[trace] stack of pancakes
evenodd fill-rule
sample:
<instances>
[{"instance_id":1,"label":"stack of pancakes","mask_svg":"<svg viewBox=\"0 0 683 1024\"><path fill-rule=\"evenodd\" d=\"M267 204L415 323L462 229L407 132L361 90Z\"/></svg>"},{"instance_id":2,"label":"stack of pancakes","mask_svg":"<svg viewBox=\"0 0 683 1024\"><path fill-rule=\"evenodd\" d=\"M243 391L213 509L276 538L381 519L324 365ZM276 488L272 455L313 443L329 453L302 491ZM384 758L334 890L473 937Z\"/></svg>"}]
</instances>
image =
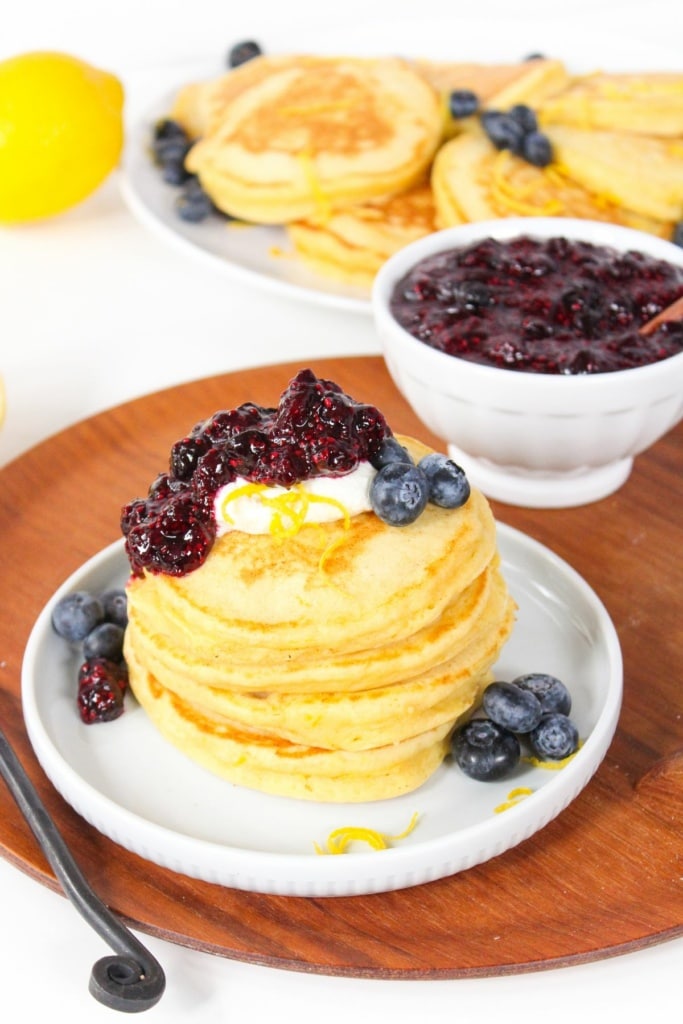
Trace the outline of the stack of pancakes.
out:
<instances>
[{"instance_id":1,"label":"stack of pancakes","mask_svg":"<svg viewBox=\"0 0 683 1024\"><path fill-rule=\"evenodd\" d=\"M369 285L385 259L408 242L440 228L471 221L519 215L571 216L615 222L670 238L683 215L683 75L670 73L572 75L561 60L543 58L511 64L490 64L280 55L259 57L212 81L191 84L180 90L171 113L197 141L188 156L187 168L197 174L216 206L233 217L247 222L283 225L297 256L316 271L352 284ZM448 110L448 96L453 89L472 89L484 109L507 110L519 102L533 107L553 146L554 160L548 167L534 167L508 150L497 151L475 116L454 120Z\"/></svg>"},{"instance_id":2,"label":"stack of pancakes","mask_svg":"<svg viewBox=\"0 0 683 1024\"><path fill-rule=\"evenodd\" d=\"M129 622L124 647L133 692L161 733L188 756L231 782L275 794L321 801L352 802L385 799L420 787L443 761L453 727L476 706L514 621L514 606L499 568L494 521L486 499L475 490L463 508L448 511L431 504L413 524L399 528L386 525L370 511L343 521L303 527L296 535L282 539L233 531L219 537L202 567L183 577L149 574L131 580L128 587ZM416 458L428 449L403 437Z\"/></svg>"}]
</instances>

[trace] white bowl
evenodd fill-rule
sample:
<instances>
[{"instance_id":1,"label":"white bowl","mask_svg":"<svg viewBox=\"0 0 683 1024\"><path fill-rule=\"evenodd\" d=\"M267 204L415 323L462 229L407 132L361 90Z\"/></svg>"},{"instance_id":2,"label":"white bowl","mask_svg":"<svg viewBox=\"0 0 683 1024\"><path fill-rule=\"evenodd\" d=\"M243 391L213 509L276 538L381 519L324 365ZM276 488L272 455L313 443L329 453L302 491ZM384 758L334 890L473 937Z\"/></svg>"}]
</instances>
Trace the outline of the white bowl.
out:
<instances>
[{"instance_id":1,"label":"white bowl","mask_svg":"<svg viewBox=\"0 0 683 1024\"><path fill-rule=\"evenodd\" d=\"M507 239L523 235L544 238L562 236L622 250L634 249L683 266L683 248L645 233L605 223L566 218L510 218L449 228L408 245L385 263L376 277L372 295L373 312L387 366L395 384L428 428L447 443L450 456L464 468L472 482L491 498L526 507L568 507L598 500L617 490L629 476L635 456L663 436L683 417L683 353L646 366L613 372L573 376L514 371L477 364L433 349L403 329L390 313L389 303L395 284L422 258L488 237Z\"/></svg>"}]
</instances>

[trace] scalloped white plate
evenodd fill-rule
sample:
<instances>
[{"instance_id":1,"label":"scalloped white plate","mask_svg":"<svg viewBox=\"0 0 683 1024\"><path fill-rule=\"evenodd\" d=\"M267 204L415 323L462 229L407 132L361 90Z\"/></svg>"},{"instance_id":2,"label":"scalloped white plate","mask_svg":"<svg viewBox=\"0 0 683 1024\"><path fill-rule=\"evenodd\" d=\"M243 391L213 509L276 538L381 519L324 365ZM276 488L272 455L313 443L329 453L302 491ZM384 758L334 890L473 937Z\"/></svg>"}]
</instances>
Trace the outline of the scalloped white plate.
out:
<instances>
[{"instance_id":1,"label":"scalloped white plate","mask_svg":"<svg viewBox=\"0 0 683 1024\"><path fill-rule=\"evenodd\" d=\"M451 875L494 857L525 840L562 812L592 778L608 748L617 724L622 694L622 659L617 634L604 606L588 584L567 564L542 545L510 527L499 525L499 542L506 579L519 607L518 622L497 666L498 678L510 678L527 671L547 671L565 680L573 695L573 716L584 742L576 756L558 772L523 766L508 780L481 784L468 779L449 760L415 793L370 804L319 804L271 796L237 787L206 772L168 744L129 695L125 714L112 723L85 726L80 720L74 703L79 656L51 630L52 607L65 593L79 588L97 591L125 583L128 567L121 541L95 555L60 587L37 620L26 648L22 676L22 698L26 727L38 760L55 787L80 815L109 838L146 859L187 876L243 890L297 896L345 896L399 889ZM323 845L330 831L341 826L362 826L395 835L403 831L416 811L420 815L415 831L388 850L376 851L355 843L344 856L318 855L313 844ZM534 793L501 814L494 812L514 787L530 787Z\"/></svg>"}]
</instances>

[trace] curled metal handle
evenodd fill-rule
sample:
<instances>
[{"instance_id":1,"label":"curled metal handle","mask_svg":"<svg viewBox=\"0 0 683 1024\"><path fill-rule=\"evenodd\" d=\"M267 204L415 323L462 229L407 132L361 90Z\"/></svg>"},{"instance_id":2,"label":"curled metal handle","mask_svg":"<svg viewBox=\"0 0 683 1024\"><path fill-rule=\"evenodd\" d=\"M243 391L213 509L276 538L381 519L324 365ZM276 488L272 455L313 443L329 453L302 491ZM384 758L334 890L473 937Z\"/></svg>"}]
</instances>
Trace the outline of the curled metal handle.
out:
<instances>
[{"instance_id":1,"label":"curled metal handle","mask_svg":"<svg viewBox=\"0 0 683 1024\"><path fill-rule=\"evenodd\" d=\"M0 728L0 772L53 869L66 895L76 908L112 950L115 955L102 958L93 965L88 989L95 999L113 1009L125 1012L139 1012L150 1008L158 1002L165 990L165 977L162 967L150 953L96 895L85 880L56 826L43 804L5 735Z\"/></svg>"}]
</instances>

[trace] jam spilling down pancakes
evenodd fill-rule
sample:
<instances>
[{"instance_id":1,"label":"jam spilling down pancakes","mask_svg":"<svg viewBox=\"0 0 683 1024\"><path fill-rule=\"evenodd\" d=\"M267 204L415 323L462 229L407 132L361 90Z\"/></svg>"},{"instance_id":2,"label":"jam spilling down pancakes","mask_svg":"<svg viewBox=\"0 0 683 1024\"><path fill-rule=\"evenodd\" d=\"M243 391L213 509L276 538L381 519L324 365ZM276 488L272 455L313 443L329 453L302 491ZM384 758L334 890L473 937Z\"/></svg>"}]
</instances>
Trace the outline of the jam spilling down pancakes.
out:
<instances>
[{"instance_id":1,"label":"jam spilling down pancakes","mask_svg":"<svg viewBox=\"0 0 683 1024\"><path fill-rule=\"evenodd\" d=\"M414 439L393 434L380 411L345 394L337 385L304 369L291 381L273 409L249 404L213 414L173 445L168 468L153 484L147 497L133 500L121 512L131 568L124 648L130 688L158 730L184 754L233 783L287 797L322 801L353 802L382 799L413 791L433 774L445 758L453 732L479 702L501 649L513 627L515 608L500 570L494 519L485 498L468 484L460 468Z\"/></svg>"}]
</instances>

